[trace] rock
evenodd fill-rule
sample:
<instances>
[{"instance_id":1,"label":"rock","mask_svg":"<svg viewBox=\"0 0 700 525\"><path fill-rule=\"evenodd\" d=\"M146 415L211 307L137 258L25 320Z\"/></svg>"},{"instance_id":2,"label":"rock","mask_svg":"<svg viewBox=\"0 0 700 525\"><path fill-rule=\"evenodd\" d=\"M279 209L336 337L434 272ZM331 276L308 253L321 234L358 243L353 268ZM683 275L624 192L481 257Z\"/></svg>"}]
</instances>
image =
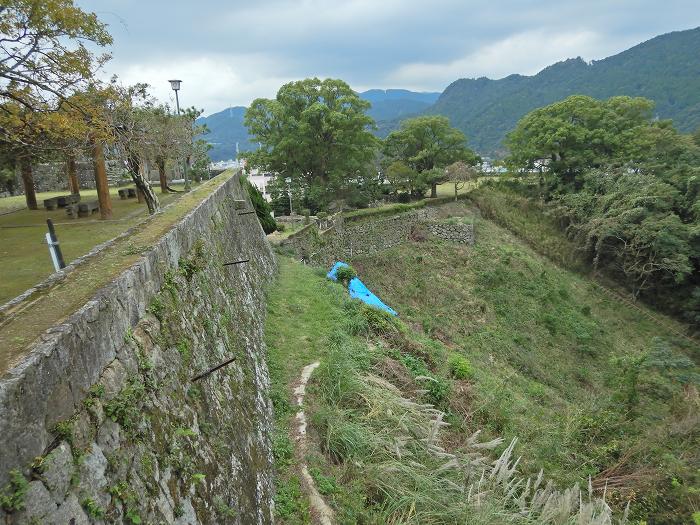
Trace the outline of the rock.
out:
<instances>
[{"instance_id":1,"label":"rock","mask_svg":"<svg viewBox=\"0 0 700 525\"><path fill-rule=\"evenodd\" d=\"M69 444L65 442L61 442L46 458L42 466L42 477L52 496L57 503L61 503L64 499L70 487L70 480L74 469L72 452Z\"/></svg>"},{"instance_id":2,"label":"rock","mask_svg":"<svg viewBox=\"0 0 700 525\"><path fill-rule=\"evenodd\" d=\"M25 497L26 506L24 510L17 514L17 524L25 524L42 523L44 519L54 513L57 509L57 505L52 496L41 481L33 481L29 483Z\"/></svg>"},{"instance_id":3,"label":"rock","mask_svg":"<svg viewBox=\"0 0 700 525\"><path fill-rule=\"evenodd\" d=\"M104 399L108 401L114 398L123 388L127 379L127 373L123 364L119 360L114 360L105 370L101 379L101 383L104 387Z\"/></svg>"},{"instance_id":4,"label":"rock","mask_svg":"<svg viewBox=\"0 0 700 525\"><path fill-rule=\"evenodd\" d=\"M120 443L120 428L118 424L110 419L107 418L100 427L97 434L97 444L105 454L110 454L118 448Z\"/></svg>"},{"instance_id":5,"label":"rock","mask_svg":"<svg viewBox=\"0 0 700 525\"><path fill-rule=\"evenodd\" d=\"M62 505L45 520L46 525L65 525L69 524L74 525L89 525L89 520L75 494L71 494Z\"/></svg>"},{"instance_id":6,"label":"rock","mask_svg":"<svg viewBox=\"0 0 700 525\"><path fill-rule=\"evenodd\" d=\"M109 502L111 498L103 489L107 483L105 476L105 472L107 468L108 462L101 449L96 443L92 443L90 452L83 457L79 469L79 492L81 496L84 494L90 497L101 506L106 506Z\"/></svg>"}]
</instances>

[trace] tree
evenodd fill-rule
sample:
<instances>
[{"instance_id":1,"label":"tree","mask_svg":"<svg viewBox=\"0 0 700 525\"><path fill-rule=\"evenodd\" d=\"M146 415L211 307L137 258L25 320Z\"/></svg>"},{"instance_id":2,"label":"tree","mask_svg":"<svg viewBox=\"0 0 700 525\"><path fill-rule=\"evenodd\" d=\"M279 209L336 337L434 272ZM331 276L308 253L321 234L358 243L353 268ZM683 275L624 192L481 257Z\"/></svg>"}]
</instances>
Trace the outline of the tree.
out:
<instances>
[{"instance_id":1,"label":"tree","mask_svg":"<svg viewBox=\"0 0 700 525\"><path fill-rule=\"evenodd\" d=\"M445 176L444 171L434 169L441 168L460 160L468 164L475 164L479 161L477 155L466 146L466 137L461 131L450 126L448 118L441 116L422 116L403 121L399 130L390 133L384 142L383 152L386 157L393 161L400 161L419 174L424 174L431 187L431 198L437 197L437 185L443 181Z\"/></svg>"},{"instance_id":2,"label":"tree","mask_svg":"<svg viewBox=\"0 0 700 525\"><path fill-rule=\"evenodd\" d=\"M395 192L403 192L410 197L422 197L428 186L424 178L417 172L401 161L397 160L389 165L385 170L387 179Z\"/></svg>"},{"instance_id":3,"label":"tree","mask_svg":"<svg viewBox=\"0 0 700 525\"><path fill-rule=\"evenodd\" d=\"M455 201L457 200L458 194L458 190L465 186L467 182L478 179L479 171L474 167L467 164L461 161L458 161L445 168L446 175L446 179L450 182L454 184L454 191Z\"/></svg>"},{"instance_id":4,"label":"tree","mask_svg":"<svg viewBox=\"0 0 700 525\"><path fill-rule=\"evenodd\" d=\"M272 216L272 209L264 198L262 194L251 182L246 179L243 179L243 183L247 190L252 204L255 209L258 219L265 234L273 233L277 228L276 222Z\"/></svg>"},{"instance_id":5,"label":"tree","mask_svg":"<svg viewBox=\"0 0 700 525\"><path fill-rule=\"evenodd\" d=\"M373 166L378 141L370 131L375 122L365 114L371 104L361 99L343 80L314 78L288 83L281 87L275 99L255 99L246 112L245 123L254 141L262 144L260 149L245 156L250 166L276 174L281 181L290 178L301 193L294 198L303 198L312 210L324 208L333 200L341 198L368 178L376 178L377 174Z\"/></svg>"},{"instance_id":6,"label":"tree","mask_svg":"<svg viewBox=\"0 0 700 525\"><path fill-rule=\"evenodd\" d=\"M74 6L72 0L39 1L35 0L7 0L0 8L0 109L11 101L22 109L33 113L54 111L60 102L65 102L73 94L86 88L96 70L110 57L106 55L95 56L83 42L90 42L100 46L109 45L112 40L104 25L97 18L95 14L85 12ZM26 137L15 135L13 128L0 127L0 135L8 143L22 142Z\"/></svg>"},{"instance_id":7,"label":"tree","mask_svg":"<svg viewBox=\"0 0 700 525\"><path fill-rule=\"evenodd\" d=\"M653 102L643 98L614 97L602 102L587 96L576 95L559 102L534 110L519 121L515 129L507 135L506 143L510 150L508 163L513 171L534 170L544 163L546 170L554 176L553 186L570 185L577 187L580 183L579 177L586 170L603 166L639 161L644 157L644 148L639 146L642 142L642 131L651 125Z\"/></svg>"}]
</instances>

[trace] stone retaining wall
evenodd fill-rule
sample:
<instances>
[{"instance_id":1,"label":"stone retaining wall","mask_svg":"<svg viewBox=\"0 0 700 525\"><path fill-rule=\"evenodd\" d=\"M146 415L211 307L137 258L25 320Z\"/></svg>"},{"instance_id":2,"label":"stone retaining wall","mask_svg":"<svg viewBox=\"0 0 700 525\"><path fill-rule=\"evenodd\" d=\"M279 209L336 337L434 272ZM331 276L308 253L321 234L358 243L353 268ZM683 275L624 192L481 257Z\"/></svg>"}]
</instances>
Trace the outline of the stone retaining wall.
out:
<instances>
[{"instance_id":1,"label":"stone retaining wall","mask_svg":"<svg viewBox=\"0 0 700 525\"><path fill-rule=\"evenodd\" d=\"M470 244L474 243L473 226L464 224L452 224L437 222L438 207L427 207L422 209L401 213L393 216L374 219L368 218L351 222L347 221L337 220L332 228L322 232L312 224L288 238L283 244L292 250L298 256L311 263L328 266L339 260L344 260L359 255L368 255L407 242L414 233L420 235L420 230L425 230L434 237L452 242Z\"/></svg>"},{"instance_id":2,"label":"stone retaining wall","mask_svg":"<svg viewBox=\"0 0 700 525\"><path fill-rule=\"evenodd\" d=\"M61 324L46 332L20 365L0 377L0 488L0 523L84 524L89 523L272 523L272 462L270 438L272 418L263 336L265 311L264 288L275 272L275 260L255 215L236 213L236 199L251 205L236 176L227 181L150 248L146 247L141 260L97 293L91 301ZM193 376L233 357L234 362L193 383ZM249 263L227 266L222 263L247 258Z\"/></svg>"}]
</instances>

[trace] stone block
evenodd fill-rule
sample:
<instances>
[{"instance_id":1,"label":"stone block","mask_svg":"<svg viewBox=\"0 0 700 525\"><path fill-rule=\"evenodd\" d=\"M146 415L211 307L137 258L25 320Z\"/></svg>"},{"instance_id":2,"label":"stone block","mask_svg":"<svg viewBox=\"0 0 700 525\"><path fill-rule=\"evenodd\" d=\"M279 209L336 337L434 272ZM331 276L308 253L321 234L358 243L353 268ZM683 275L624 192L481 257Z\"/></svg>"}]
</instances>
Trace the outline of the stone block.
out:
<instances>
[{"instance_id":1,"label":"stone block","mask_svg":"<svg viewBox=\"0 0 700 525\"><path fill-rule=\"evenodd\" d=\"M61 442L55 449L48 454L42 465L42 477L52 496L57 503L63 502L70 487L70 482L74 469L73 457L70 445L65 442Z\"/></svg>"}]
</instances>

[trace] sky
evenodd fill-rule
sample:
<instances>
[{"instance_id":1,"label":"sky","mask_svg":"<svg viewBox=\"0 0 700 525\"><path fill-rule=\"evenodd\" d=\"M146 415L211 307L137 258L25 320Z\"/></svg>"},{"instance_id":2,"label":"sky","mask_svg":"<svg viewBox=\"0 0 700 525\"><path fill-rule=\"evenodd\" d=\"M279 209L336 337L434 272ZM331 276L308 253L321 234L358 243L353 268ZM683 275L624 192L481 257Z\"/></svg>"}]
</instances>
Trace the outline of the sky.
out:
<instances>
[{"instance_id":1,"label":"sky","mask_svg":"<svg viewBox=\"0 0 700 525\"><path fill-rule=\"evenodd\" d=\"M181 78L180 105L196 107L208 115L231 106L247 105L257 97L272 98L283 83L308 77L341 78L357 91L373 88L402 88L420 91L441 91L458 78L500 78L515 73L530 75L557 61L580 56L586 60L598 60L617 53L660 34L700 26L700 2L694 0L328 0L74 0L82 9L97 13L115 39L109 51L113 57L103 71L104 76L118 75L124 83L146 82L151 85L151 93L163 102L175 103L168 79Z\"/></svg>"}]
</instances>

